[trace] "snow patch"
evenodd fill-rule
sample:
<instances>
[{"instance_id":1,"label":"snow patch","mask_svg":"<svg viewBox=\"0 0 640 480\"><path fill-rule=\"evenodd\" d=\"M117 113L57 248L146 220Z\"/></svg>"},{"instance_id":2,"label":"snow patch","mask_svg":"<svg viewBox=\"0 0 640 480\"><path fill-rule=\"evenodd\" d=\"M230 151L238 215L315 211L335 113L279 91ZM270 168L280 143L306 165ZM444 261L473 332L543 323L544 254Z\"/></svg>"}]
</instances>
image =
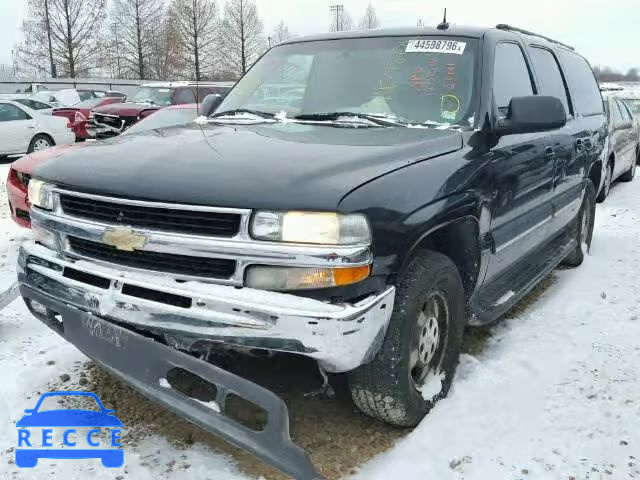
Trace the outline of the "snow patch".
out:
<instances>
[{"instance_id":1,"label":"snow patch","mask_svg":"<svg viewBox=\"0 0 640 480\"><path fill-rule=\"evenodd\" d=\"M218 403L214 401L209 401L207 402L192 398L192 400L193 400L217 413L220 413L221 411L220 407Z\"/></svg>"},{"instance_id":2,"label":"snow patch","mask_svg":"<svg viewBox=\"0 0 640 480\"><path fill-rule=\"evenodd\" d=\"M441 372L437 374L430 374L425 381L425 383L418 389L421 393L424 400L430 402L442 391L444 380L445 382L445 376L444 372Z\"/></svg>"},{"instance_id":3,"label":"snow patch","mask_svg":"<svg viewBox=\"0 0 640 480\"><path fill-rule=\"evenodd\" d=\"M172 388L170 384L167 380L165 377L161 378L160 377L159 384L161 387L170 389Z\"/></svg>"},{"instance_id":4,"label":"snow patch","mask_svg":"<svg viewBox=\"0 0 640 480\"><path fill-rule=\"evenodd\" d=\"M195 120L194 118L194 123L199 124L207 124L209 120L207 116L203 115L200 116L198 116Z\"/></svg>"}]
</instances>

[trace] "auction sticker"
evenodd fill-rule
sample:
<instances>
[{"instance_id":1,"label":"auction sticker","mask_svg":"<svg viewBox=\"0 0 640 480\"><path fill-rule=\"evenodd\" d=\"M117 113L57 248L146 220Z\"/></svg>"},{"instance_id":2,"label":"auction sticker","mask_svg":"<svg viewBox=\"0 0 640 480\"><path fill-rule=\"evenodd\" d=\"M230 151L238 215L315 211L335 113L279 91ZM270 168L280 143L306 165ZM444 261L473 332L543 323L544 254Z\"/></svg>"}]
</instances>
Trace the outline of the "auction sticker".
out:
<instances>
[{"instance_id":1,"label":"auction sticker","mask_svg":"<svg viewBox=\"0 0 640 480\"><path fill-rule=\"evenodd\" d=\"M463 54L466 46L466 42L446 40L427 40L422 39L418 40L410 40L407 45L405 52L408 53L451 53L460 55Z\"/></svg>"}]
</instances>

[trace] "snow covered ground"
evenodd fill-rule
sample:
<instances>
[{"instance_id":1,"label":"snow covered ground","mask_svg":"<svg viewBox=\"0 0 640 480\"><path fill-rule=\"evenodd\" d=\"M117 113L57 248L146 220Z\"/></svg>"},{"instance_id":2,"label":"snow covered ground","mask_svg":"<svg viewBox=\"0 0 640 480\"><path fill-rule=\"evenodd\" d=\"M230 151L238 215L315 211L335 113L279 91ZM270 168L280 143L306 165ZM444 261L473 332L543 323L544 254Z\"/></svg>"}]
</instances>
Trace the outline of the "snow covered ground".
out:
<instances>
[{"instance_id":1,"label":"snow covered ground","mask_svg":"<svg viewBox=\"0 0 640 480\"><path fill-rule=\"evenodd\" d=\"M550 287L519 313L489 329L480 346L464 355L453 390L415 430L397 442L394 447L361 467L352 480L413 479L640 479L640 374L640 228L640 182L616 185L606 204L598 207L595 236L591 254L581 268L554 272ZM19 299L0 313L0 478L69 478L122 479L180 478L228 480L247 479L233 458L198 443L185 450L173 449L165 438L156 434L125 451L125 469L104 470L97 461L43 461L33 470L18 469L13 463L16 432L14 423L61 374L76 369L85 357L30 316ZM27 234L8 219L3 180L0 185L0 291L13 281L16 246ZM0 178L6 178L7 165L0 165Z\"/></svg>"}]
</instances>

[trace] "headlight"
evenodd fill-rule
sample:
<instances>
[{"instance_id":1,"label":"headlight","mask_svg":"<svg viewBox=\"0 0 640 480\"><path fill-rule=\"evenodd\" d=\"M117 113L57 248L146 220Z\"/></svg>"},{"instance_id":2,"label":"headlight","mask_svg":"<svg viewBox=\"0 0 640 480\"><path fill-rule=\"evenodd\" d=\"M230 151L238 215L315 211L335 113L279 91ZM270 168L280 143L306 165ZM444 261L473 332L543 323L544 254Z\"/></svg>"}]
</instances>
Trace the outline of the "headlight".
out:
<instances>
[{"instance_id":1,"label":"headlight","mask_svg":"<svg viewBox=\"0 0 640 480\"><path fill-rule=\"evenodd\" d=\"M371 234L369 225L365 216L360 214L350 214L346 215L333 213L257 211L253 217L251 225L251 235L256 239L282 242L337 245L367 244L371 242Z\"/></svg>"},{"instance_id":2,"label":"headlight","mask_svg":"<svg viewBox=\"0 0 640 480\"><path fill-rule=\"evenodd\" d=\"M297 267L252 266L247 269L245 281L247 287L264 290L272 290L279 291L283 290L316 289L347 285L362 281L370 275L370 265L363 266L331 268Z\"/></svg>"},{"instance_id":3,"label":"headlight","mask_svg":"<svg viewBox=\"0 0 640 480\"><path fill-rule=\"evenodd\" d=\"M49 210L53 210L53 196L51 190L51 185L36 179L30 179L28 187L28 197L31 204L43 209Z\"/></svg>"},{"instance_id":4,"label":"headlight","mask_svg":"<svg viewBox=\"0 0 640 480\"><path fill-rule=\"evenodd\" d=\"M26 187L28 187L28 186L30 179L30 175L23 172L17 171L16 172L16 177L20 183Z\"/></svg>"}]
</instances>

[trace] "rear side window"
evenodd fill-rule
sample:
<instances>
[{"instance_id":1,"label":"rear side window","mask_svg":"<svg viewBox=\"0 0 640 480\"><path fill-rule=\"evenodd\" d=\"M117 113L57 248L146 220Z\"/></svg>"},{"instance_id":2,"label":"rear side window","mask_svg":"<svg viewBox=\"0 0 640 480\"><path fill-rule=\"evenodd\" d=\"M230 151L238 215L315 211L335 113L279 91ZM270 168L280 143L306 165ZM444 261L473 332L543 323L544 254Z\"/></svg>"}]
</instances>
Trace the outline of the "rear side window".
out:
<instances>
[{"instance_id":1,"label":"rear side window","mask_svg":"<svg viewBox=\"0 0 640 480\"><path fill-rule=\"evenodd\" d=\"M591 115L598 114L603 112L603 103L599 88L592 70L587 61L582 57L574 53L564 49L560 49L559 54L565 70L569 82L572 87L574 108L576 112L585 115Z\"/></svg>"},{"instance_id":2,"label":"rear side window","mask_svg":"<svg viewBox=\"0 0 640 480\"><path fill-rule=\"evenodd\" d=\"M494 84L493 89L496 105L502 115L506 115L510 101L513 97L528 96L533 94L533 86L531 80L530 73L520 46L514 43L499 43L496 47L495 53L494 76Z\"/></svg>"},{"instance_id":3,"label":"rear side window","mask_svg":"<svg viewBox=\"0 0 640 480\"><path fill-rule=\"evenodd\" d=\"M624 120L627 121L632 121L633 117L624 101L620 99L618 99L619 106Z\"/></svg>"},{"instance_id":4,"label":"rear side window","mask_svg":"<svg viewBox=\"0 0 640 480\"><path fill-rule=\"evenodd\" d=\"M184 88L182 89L178 89L175 96L174 104L185 104L196 103L195 96L192 90L188 88Z\"/></svg>"},{"instance_id":5,"label":"rear side window","mask_svg":"<svg viewBox=\"0 0 640 480\"><path fill-rule=\"evenodd\" d=\"M570 115L570 111L566 87L557 61L553 53L549 50L538 47L531 47L531 58L538 82L540 95L553 96L561 100L565 108L567 115Z\"/></svg>"}]
</instances>

